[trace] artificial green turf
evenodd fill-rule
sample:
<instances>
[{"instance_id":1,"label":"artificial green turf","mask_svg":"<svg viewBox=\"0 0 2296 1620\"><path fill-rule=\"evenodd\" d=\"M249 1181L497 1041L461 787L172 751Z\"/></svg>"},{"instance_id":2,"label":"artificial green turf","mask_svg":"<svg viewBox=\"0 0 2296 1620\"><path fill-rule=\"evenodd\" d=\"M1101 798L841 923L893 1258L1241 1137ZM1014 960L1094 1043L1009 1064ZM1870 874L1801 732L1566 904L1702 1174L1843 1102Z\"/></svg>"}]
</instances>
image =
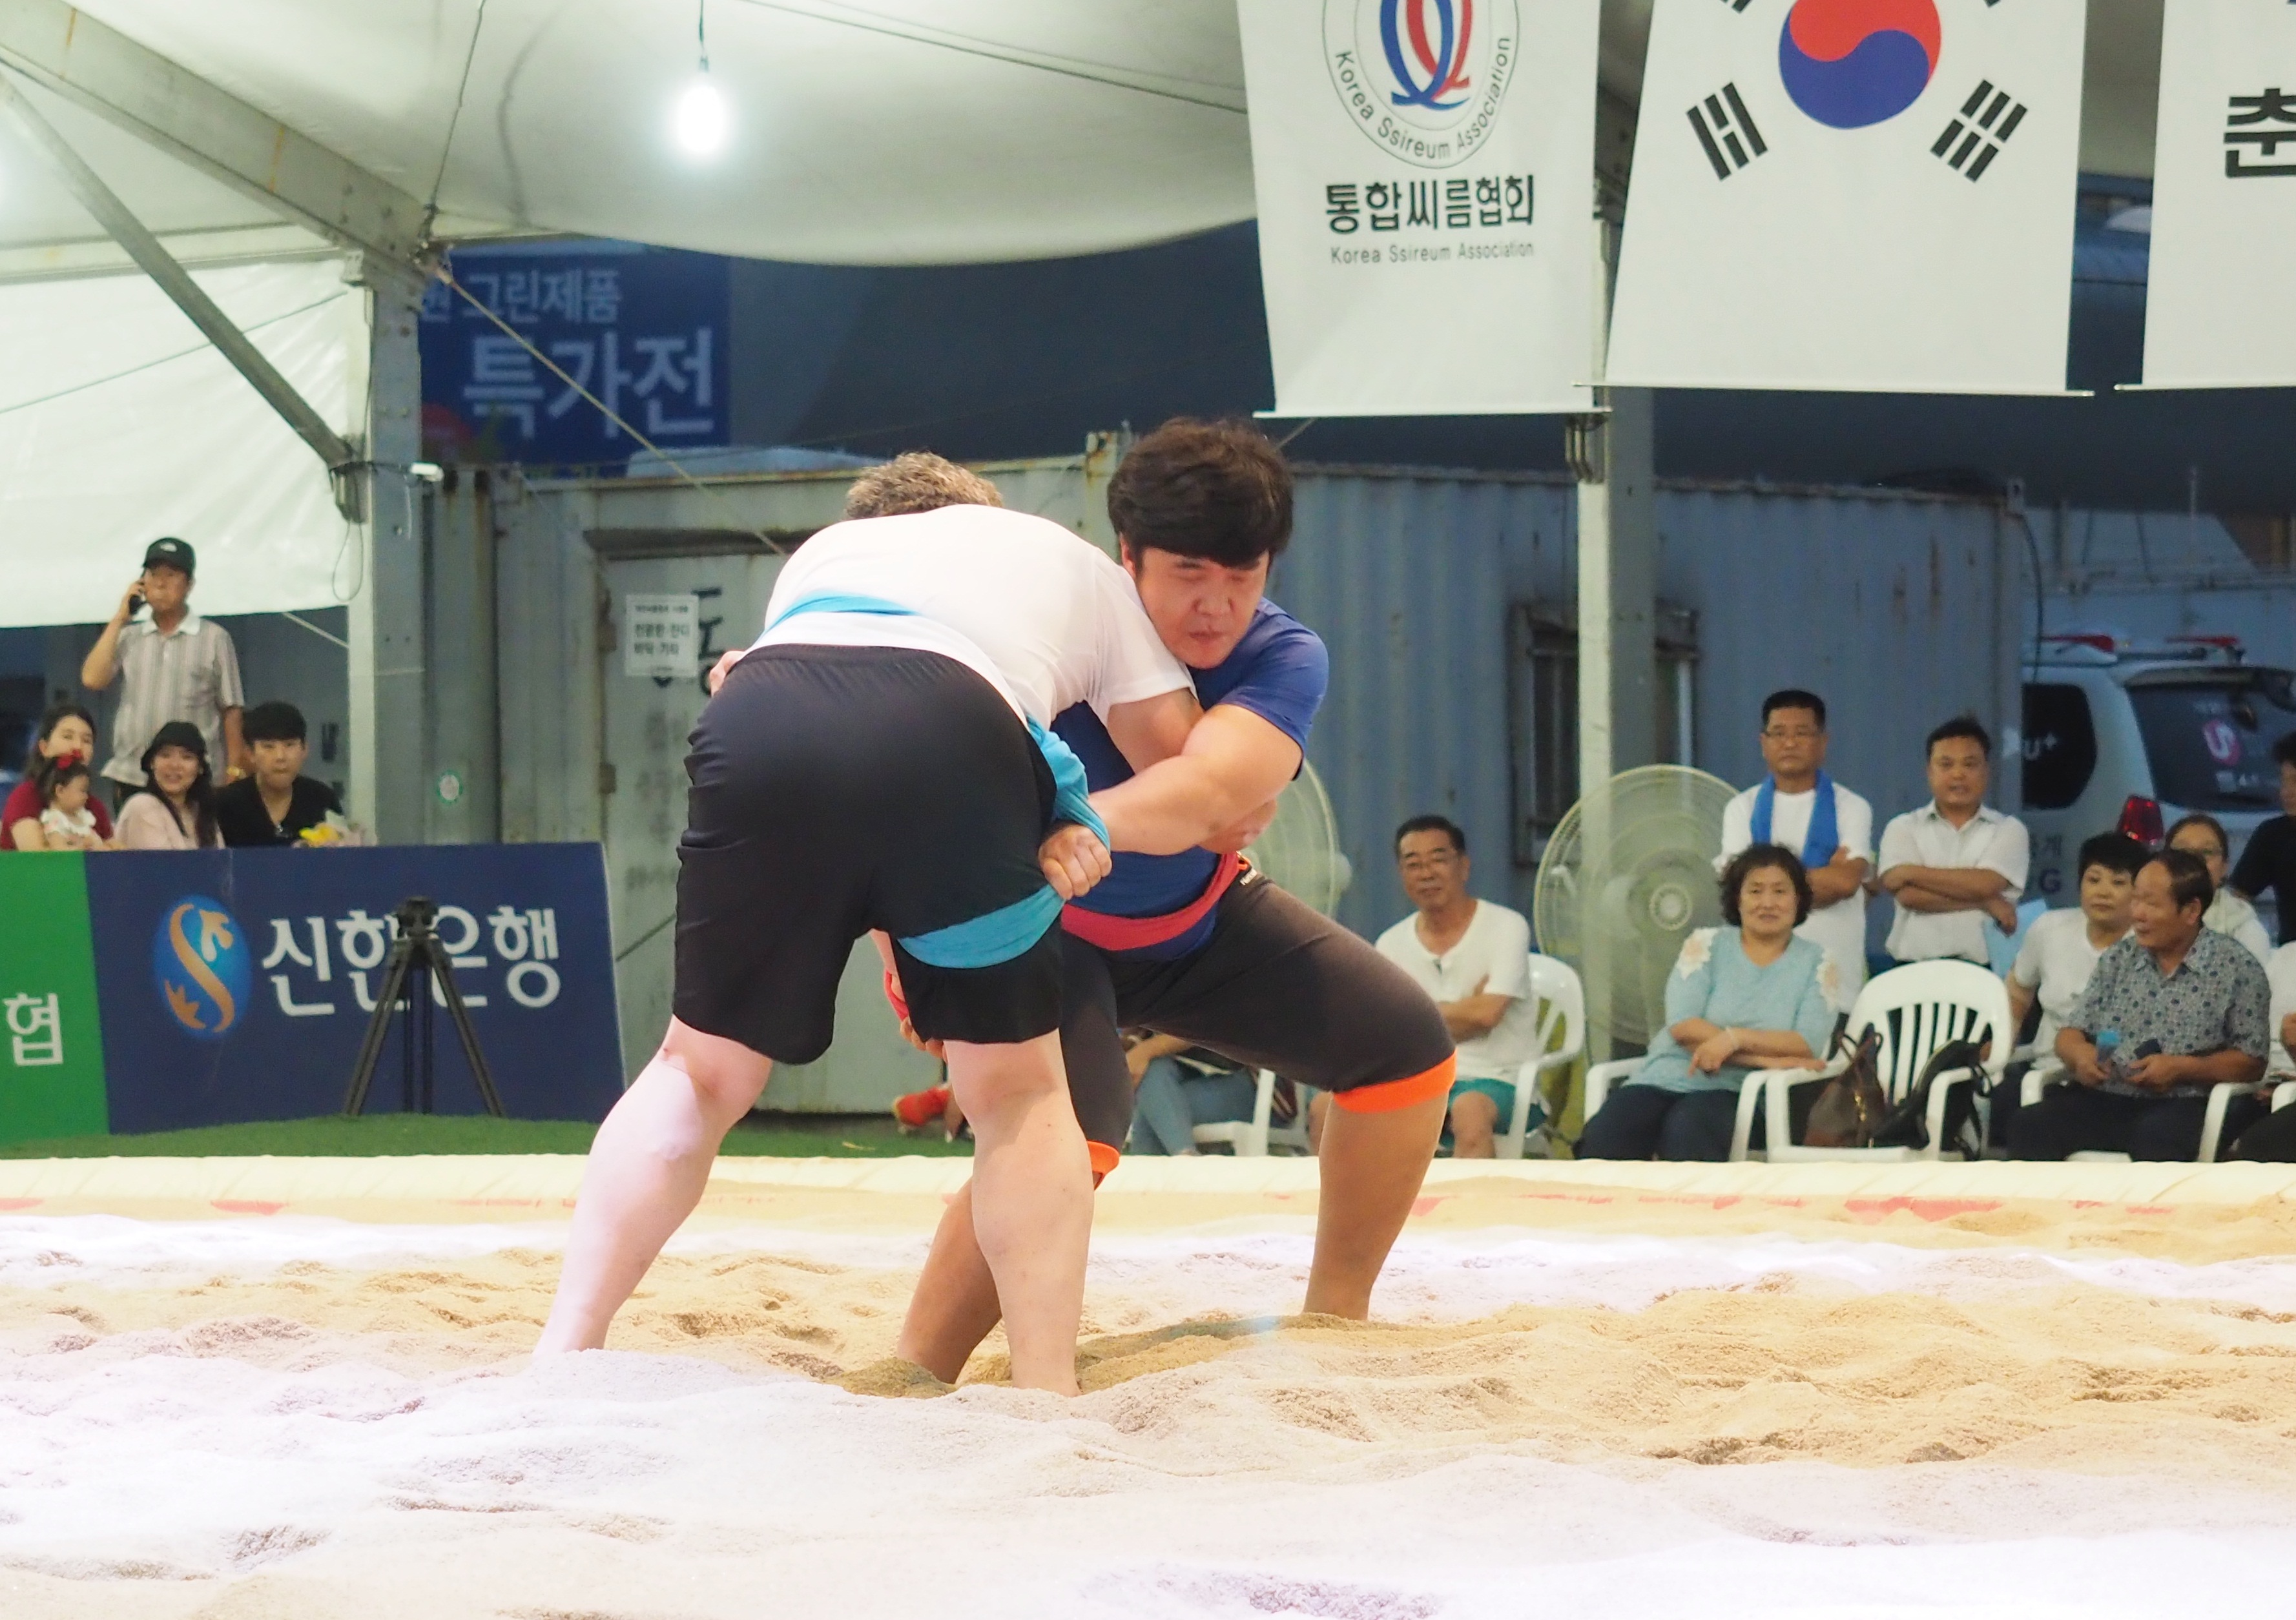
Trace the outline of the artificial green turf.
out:
<instances>
[{"instance_id":1,"label":"artificial green turf","mask_svg":"<svg viewBox=\"0 0 2296 1620\"><path fill-rule=\"evenodd\" d=\"M497 1120L487 1117L381 1114L353 1119L339 1116L216 1126L133 1135L91 1135L0 1145L0 1158L135 1157L363 1157L446 1154L586 1154L597 1126L586 1121ZM938 1129L905 1137L886 1116L753 1115L729 1134L721 1151L729 1156L864 1158L970 1155L970 1141L946 1142Z\"/></svg>"}]
</instances>

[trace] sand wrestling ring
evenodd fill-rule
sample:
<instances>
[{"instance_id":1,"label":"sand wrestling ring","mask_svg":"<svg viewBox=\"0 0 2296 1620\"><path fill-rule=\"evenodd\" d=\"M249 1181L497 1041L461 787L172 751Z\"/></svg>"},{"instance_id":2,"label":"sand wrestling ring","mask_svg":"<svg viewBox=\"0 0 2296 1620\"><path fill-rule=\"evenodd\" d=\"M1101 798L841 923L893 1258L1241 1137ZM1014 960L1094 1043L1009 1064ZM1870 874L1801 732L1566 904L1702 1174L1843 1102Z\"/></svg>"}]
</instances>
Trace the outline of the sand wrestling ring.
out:
<instances>
[{"instance_id":1,"label":"sand wrestling ring","mask_svg":"<svg viewBox=\"0 0 2296 1620\"><path fill-rule=\"evenodd\" d=\"M706 1616L1573 1616L2288 1614L2296 1591L2296 1174L2270 1166L1437 1166L1365 1328L1297 1317L1316 1191L1312 1163L1283 1160L1128 1162L1103 1193L1087 1315L1086 1395L1071 1403L999 1387L992 1340L957 1390L907 1400L883 1362L956 1161L725 1161L703 1208L618 1321L611 1351L528 1372L580 1161L558 1158L45 1161L0 1166L0 1616L664 1620Z\"/></svg>"}]
</instances>

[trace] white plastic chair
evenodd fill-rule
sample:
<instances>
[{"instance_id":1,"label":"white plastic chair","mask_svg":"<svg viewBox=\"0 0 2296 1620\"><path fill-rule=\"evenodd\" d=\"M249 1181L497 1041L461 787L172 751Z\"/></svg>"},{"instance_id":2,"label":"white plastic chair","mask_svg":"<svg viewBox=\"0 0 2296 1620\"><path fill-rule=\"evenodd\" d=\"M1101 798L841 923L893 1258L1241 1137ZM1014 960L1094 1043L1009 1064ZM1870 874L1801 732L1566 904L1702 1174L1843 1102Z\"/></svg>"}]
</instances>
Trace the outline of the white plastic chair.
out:
<instances>
[{"instance_id":1,"label":"white plastic chair","mask_svg":"<svg viewBox=\"0 0 2296 1620\"><path fill-rule=\"evenodd\" d=\"M1529 956L1529 992L1536 1003L1542 1003L1534 1052L1518 1072L1511 1119L1494 1142L1496 1158L1519 1160L1523 1158L1532 1108L1541 1101L1541 1080L1548 1071L1569 1068L1585 1051L1586 1022L1584 986L1577 971L1562 961L1534 952Z\"/></svg>"},{"instance_id":2,"label":"white plastic chair","mask_svg":"<svg viewBox=\"0 0 2296 1620\"><path fill-rule=\"evenodd\" d=\"M1732 1163L1763 1158L1764 1151L1754 1148L1751 1141L1753 1115L1764 1093L1759 1076L1753 1076L1740 1089L1729 1158ZM1628 1078L1647 1060L1629 1059L1590 1066L1586 1077L1583 1110L1585 1118L1591 1121L1603 1106L1612 1085ZM1813 1071L1793 1071L1808 1078Z\"/></svg>"},{"instance_id":3,"label":"white plastic chair","mask_svg":"<svg viewBox=\"0 0 2296 1620\"><path fill-rule=\"evenodd\" d=\"M1308 1117L1312 1088L1294 1086L1300 1108L1291 1125L1278 1125L1272 1120L1272 1106L1276 1076L1273 1069L1257 1071L1254 1112L1250 1120L1193 1125L1191 1136L1196 1146L1227 1145L1234 1157L1267 1157L1272 1146L1283 1146L1305 1154L1311 1150L1308 1129Z\"/></svg>"},{"instance_id":4,"label":"white plastic chair","mask_svg":"<svg viewBox=\"0 0 2296 1620\"><path fill-rule=\"evenodd\" d=\"M2210 1088L2195 1163L2217 1163L2229 1108L2234 1098L2271 1094L2271 1112L2296 1103L2296 1080L2268 1075L2263 1081L2249 1084L2219 1084ZM2025 1074L2021 1089L2021 1107L2029 1108L2040 1103L2049 1085L2070 1084L2062 1062L2051 1056L2038 1062ZM2130 1155L2121 1151L2079 1150L2068 1156L2068 1162L2130 1163Z\"/></svg>"},{"instance_id":5,"label":"white plastic chair","mask_svg":"<svg viewBox=\"0 0 2296 1620\"><path fill-rule=\"evenodd\" d=\"M1881 1033L1876 1065L1886 1097L1892 1106L1905 1098L1938 1051L1956 1039L1991 1043L1991 1053L1982 1065L1939 1076L1931 1086L1927 1110L1928 1145L1924 1148L1817 1148L1791 1141L1790 1091L1836 1070L1773 1070L1761 1077L1767 1102L1767 1157L1771 1162L1826 1161L1879 1162L1939 1159L1944 1152L1944 1125L1953 1088L1988 1084L1997 1079L2009 1060L2013 1036L2005 985L1984 968L1956 959L1901 965L1866 982L1852 1008L1847 1028L1853 1047L1869 1027Z\"/></svg>"}]
</instances>

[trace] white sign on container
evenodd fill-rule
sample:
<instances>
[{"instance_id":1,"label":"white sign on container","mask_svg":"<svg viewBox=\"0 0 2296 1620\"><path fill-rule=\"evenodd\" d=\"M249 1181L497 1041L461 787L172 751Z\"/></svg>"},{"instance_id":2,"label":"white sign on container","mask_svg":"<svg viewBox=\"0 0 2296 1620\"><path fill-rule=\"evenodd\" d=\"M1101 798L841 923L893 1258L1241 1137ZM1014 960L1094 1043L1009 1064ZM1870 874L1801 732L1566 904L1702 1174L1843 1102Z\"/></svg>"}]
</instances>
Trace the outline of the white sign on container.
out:
<instances>
[{"instance_id":1,"label":"white sign on container","mask_svg":"<svg viewBox=\"0 0 2296 1620\"><path fill-rule=\"evenodd\" d=\"M635 677L685 678L696 674L700 648L700 597L693 593L629 593L623 597L623 665L625 675Z\"/></svg>"},{"instance_id":2,"label":"white sign on container","mask_svg":"<svg viewBox=\"0 0 2296 1620\"><path fill-rule=\"evenodd\" d=\"M1595 338L1593 158L1599 0L1240 0L1262 271L1279 415L1321 416L1581 412L1590 408Z\"/></svg>"}]
</instances>

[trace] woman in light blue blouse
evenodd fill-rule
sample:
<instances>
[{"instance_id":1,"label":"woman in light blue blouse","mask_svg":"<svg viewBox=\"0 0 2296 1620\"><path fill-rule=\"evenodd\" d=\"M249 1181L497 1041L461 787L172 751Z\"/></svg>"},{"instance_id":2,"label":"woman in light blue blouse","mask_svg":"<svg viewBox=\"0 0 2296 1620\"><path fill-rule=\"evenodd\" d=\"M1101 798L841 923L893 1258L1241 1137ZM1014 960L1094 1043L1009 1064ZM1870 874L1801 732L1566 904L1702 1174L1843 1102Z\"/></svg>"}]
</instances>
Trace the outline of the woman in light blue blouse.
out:
<instances>
[{"instance_id":1,"label":"woman in light blue blouse","mask_svg":"<svg viewBox=\"0 0 2296 1620\"><path fill-rule=\"evenodd\" d=\"M1754 1069L1814 1068L1835 1023L1836 970L1822 947L1793 933L1809 913L1813 897L1805 871L1794 853L1774 844L1755 844L1733 859L1721 877L1722 913L1733 928L1699 929L1685 940L1665 991L1668 1027L1652 1041L1644 1064L1588 1122L1575 1151L1578 1158L1723 1161L1728 1158L1740 1088Z\"/></svg>"}]
</instances>

